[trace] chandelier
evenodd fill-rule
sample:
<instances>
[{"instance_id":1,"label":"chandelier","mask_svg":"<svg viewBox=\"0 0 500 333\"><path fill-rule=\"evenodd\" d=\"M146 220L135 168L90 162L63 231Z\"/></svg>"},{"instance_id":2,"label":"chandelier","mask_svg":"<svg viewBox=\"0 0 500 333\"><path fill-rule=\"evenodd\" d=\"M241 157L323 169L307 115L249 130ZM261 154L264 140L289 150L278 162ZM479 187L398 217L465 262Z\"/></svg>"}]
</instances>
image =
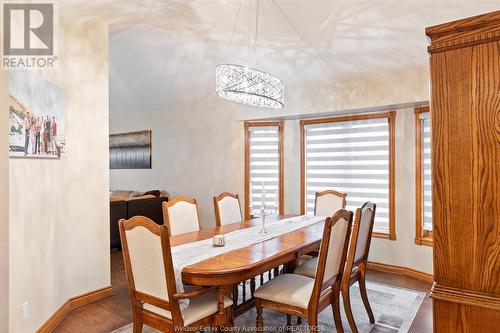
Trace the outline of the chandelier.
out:
<instances>
[{"instance_id":1,"label":"chandelier","mask_svg":"<svg viewBox=\"0 0 500 333\"><path fill-rule=\"evenodd\" d=\"M258 107L273 108L280 108L284 107L285 86L283 81L272 75L263 71L244 66L233 64L221 64L216 67L216 91L219 96L223 98L234 102ZM259 16L260 0L257 0L257 6L255 22L255 43L256 63L258 63L258 21ZM241 7L241 1L237 15L227 53L231 48L235 31L240 13ZM250 10L250 0L249 1L249 12Z\"/></svg>"},{"instance_id":2,"label":"chandelier","mask_svg":"<svg viewBox=\"0 0 500 333\"><path fill-rule=\"evenodd\" d=\"M280 108L284 107L284 101L285 87L283 81L272 75L258 70L238 65L230 64L224 64L216 66L216 88L217 94L221 97L234 102L260 107L275 108Z\"/></svg>"}]
</instances>

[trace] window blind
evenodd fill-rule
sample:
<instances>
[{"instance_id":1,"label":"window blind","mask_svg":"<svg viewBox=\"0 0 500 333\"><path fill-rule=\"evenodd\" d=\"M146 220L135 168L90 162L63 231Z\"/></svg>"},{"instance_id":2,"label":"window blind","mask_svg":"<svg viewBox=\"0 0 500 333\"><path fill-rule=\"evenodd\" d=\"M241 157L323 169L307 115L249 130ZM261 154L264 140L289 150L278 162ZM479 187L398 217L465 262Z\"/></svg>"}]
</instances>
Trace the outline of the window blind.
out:
<instances>
[{"instance_id":1,"label":"window blind","mask_svg":"<svg viewBox=\"0 0 500 333\"><path fill-rule=\"evenodd\" d=\"M279 131L279 126L253 126L248 128L249 147L249 202L251 215L260 215L260 210L263 197L263 191L265 191L264 205L266 210L279 211L279 174L280 170Z\"/></svg>"},{"instance_id":2,"label":"window blind","mask_svg":"<svg viewBox=\"0 0 500 333\"><path fill-rule=\"evenodd\" d=\"M422 150L421 154L422 158L422 185L423 191L422 190L423 199L422 197L423 207L423 230L432 231L432 192L431 169L431 120L428 112L420 113L421 126Z\"/></svg>"},{"instance_id":3,"label":"window blind","mask_svg":"<svg viewBox=\"0 0 500 333\"><path fill-rule=\"evenodd\" d=\"M304 125L305 153L305 160L306 210L307 214L313 214L314 208L315 193L329 189L333 189L347 194L346 203L346 209L354 211L367 201L375 203L377 207L374 230L383 233L389 233L389 183L390 139L389 118L384 118L362 120L334 122Z\"/></svg>"}]
</instances>

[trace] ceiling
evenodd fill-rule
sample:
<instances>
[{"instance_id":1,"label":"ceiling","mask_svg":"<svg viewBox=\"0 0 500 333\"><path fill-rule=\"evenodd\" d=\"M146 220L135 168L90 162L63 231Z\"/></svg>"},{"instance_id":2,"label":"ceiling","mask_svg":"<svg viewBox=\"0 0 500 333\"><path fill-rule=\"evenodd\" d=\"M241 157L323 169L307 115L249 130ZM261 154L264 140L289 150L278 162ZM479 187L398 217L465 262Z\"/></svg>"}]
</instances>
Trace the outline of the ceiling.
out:
<instances>
[{"instance_id":1,"label":"ceiling","mask_svg":"<svg viewBox=\"0 0 500 333\"><path fill-rule=\"evenodd\" d=\"M87 21L101 21L111 25L110 42L110 71L115 73L116 82L129 85L132 77L137 88L146 83L156 85L162 90L151 89L142 97L157 99L160 92L171 91L169 103L183 104L182 96L193 98L193 93L201 99L214 98L214 66L226 62L242 64L268 71L278 76L290 87L336 82L361 76L426 68L428 60L424 27L500 9L499 0L386 0L382 1L362 0L153 0L61 0L60 6L63 17ZM255 42L257 5L259 7L257 44Z\"/></svg>"}]
</instances>

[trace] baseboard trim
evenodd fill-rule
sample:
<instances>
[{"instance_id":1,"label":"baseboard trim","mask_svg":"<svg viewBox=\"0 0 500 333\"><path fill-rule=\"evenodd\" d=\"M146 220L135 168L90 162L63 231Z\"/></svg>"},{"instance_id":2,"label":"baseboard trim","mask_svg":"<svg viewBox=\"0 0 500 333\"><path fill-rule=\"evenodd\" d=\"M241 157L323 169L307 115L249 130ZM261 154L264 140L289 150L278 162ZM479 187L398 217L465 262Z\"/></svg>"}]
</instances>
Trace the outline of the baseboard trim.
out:
<instances>
[{"instance_id":1,"label":"baseboard trim","mask_svg":"<svg viewBox=\"0 0 500 333\"><path fill-rule=\"evenodd\" d=\"M500 307L500 298L498 295L494 294L481 293L465 289L456 288L434 284L431 293L431 298L438 300L467 305L472 306L485 308L491 310L499 311Z\"/></svg>"},{"instance_id":2,"label":"baseboard trim","mask_svg":"<svg viewBox=\"0 0 500 333\"><path fill-rule=\"evenodd\" d=\"M35 332L38 333L48 333L52 332L69 313L73 310L78 308L106 298L112 296L112 286L102 288L77 296L71 298L67 301Z\"/></svg>"},{"instance_id":3,"label":"baseboard trim","mask_svg":"<svg viewBox=\"0 0 500 333\"><path fill-rule=\"evenodd\" d=\"M36 332L37 333L48 333L52 332L55 328L71 311L71 307L69 301L67 301L40 327Z\"/></svg>"},{"instance_id":4,"label":"baseboard trim","mask_svg":"<svg viewBox=\"0 0 500 333\"><path fill-rule=\"evenodd\" d=\"M368 262L367 267L369 269L401 275L419 280L427 283L432 284L434 281L433 275L423 272L409 268L398 266L374 262Z\"/></svg>"}]
</instances>

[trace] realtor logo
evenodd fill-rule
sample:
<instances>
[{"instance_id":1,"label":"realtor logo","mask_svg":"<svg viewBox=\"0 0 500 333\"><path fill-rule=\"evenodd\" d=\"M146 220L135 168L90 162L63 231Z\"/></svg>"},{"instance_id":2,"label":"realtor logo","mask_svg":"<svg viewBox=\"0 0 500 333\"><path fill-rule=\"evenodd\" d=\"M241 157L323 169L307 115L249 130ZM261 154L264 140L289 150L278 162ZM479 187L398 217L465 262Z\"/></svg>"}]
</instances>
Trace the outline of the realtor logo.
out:
<instances>
[{"instance_id":1,"label":"realtor logo","mask_svg":"<svg viewBox=\"0 0 500 333\"><path fill-rule=\"evenodd\" d=\"M54 3L47 2L41 3L36 2L32 3L11 2L2 4L3 31L2 60L2 67L6 69L25 68L29 67L44 68L53 68L56 59L54 52L54 47L55 41L54 34L55 30L54 9Z\"/></svg>"}]
</instances>

